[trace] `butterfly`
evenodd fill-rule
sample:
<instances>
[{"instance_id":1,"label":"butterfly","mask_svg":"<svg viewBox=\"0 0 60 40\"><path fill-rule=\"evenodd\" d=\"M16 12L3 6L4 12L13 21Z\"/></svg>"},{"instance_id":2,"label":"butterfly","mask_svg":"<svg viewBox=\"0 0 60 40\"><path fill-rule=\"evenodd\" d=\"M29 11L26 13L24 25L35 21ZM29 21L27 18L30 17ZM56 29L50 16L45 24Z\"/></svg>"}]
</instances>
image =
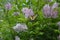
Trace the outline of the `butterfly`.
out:
<instances>
[{"instance_id":1,"label":"butterfly","mask_svg":"<svg viewBox=\"0 0 60 40\"><path fill-rule=\"evenodd\" d=\"M37 16L38 15L34 15L29 17L31 20L35 20Z\"/></svg>"}]
</instances>

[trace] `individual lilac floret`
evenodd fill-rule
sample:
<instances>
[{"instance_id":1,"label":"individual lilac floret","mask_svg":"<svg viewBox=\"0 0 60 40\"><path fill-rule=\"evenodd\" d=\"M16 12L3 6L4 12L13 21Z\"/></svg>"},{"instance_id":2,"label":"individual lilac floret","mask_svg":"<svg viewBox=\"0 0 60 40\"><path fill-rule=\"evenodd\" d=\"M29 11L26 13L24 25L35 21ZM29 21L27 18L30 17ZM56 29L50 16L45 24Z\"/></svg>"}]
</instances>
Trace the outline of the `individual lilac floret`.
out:
<instances>
[{"instance_id":1,"label":"individual lilac floret","mask_svg":"<svg viewBox=\"0 0 60 40\"><path fill-rule=\"evenodd\" d=\"M34 14L33 10L28 8L23 8L22 11L25 15L26 18L30 17L28 16L33 16Z\"/></svg>"},{"instance_id":2,"label":"individual lilac floret","mask_svg":"<svg viewBox=\"0 0 60 40\"><path fill-rule=\"evenodd\" d=\"M15 40L20 40L20 37L16 36L15 35Z\"/></svg>"},{"instance_id":3,"label":"individual lilac floret","mask_svg":"<svg viewBox=\"0 0 60 40\"><path fill-rule=\"evenodd\" d=\"M58 8L58 3L55 2L53 5L54 6L49 6L49 4L47 4L43 7L43 11L45 18L57 18L58 16L58 11L54 8Z\"/></svg>"},{"instance_id":4,"label":"individual lilac floret","mask_svg":"<svg viewBox=\"0 0 60 40\"><path fill-rule=\"evenodd\" d=\"M54 10L53 10L51 14L52 19L53 18L57 18L58 16L58 11Z\"/></svg>"},{"instance_id":5,"label":"individual lilac floret","mask_svg":"<svg viewBox=\"0 0 60 40\"><path fill-rule=\"evenodd\" d=\"M11 3L7 3L5 6L5 9L10 10L12 7Z\"/></svg>"},{"instance_id":6,"label":"individual lilac floret","mask_svg":"<svg viewBox=\"0 0 60 40\"><path fill-rule=\"evenodd\" d=\"M17 32L19 32L26 31L28 29L26 24L22 24L18 23L19 24L15 24L17 25L12 28Z\"/></svg>"},{"instance_id":7,"label":"individual lilac floret","mask_svg":"<svg viewBox=\"0 0 60 40\"><path fill-rule=\"evenodd\" d=\"M58 3L56 2L55 2L52 7L52 9L57 8L58 7Z\"/></svg>"}]
</instances>

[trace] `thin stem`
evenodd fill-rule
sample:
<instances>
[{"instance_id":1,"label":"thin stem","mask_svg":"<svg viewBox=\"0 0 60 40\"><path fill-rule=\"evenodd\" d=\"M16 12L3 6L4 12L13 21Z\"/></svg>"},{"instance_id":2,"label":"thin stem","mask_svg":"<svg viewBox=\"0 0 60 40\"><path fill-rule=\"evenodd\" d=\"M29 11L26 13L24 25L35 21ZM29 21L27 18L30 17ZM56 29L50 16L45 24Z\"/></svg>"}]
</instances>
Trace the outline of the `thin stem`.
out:
<instances>
[{"instance_id":1,"label":"thin stem","mask_svg":"<svg viewBox=\"0 0 60 40\"><path fill-rule=\"evenodd\" d=\"M9 10L6 11L6 16L5 17L8 22L10 28L11 25L9 24L11 24L9 20L8 14Z\"/></svg>"},{"instance_id":2,"label":"thin stem","mask_svg":"<svg viewBox=\"0 0 60 40\"><path fill-rule=\"evenodd\" d=\"M37 5L36 8L37 6L36 10L37 12L35 13L38 13L39 9L39 0L37 1Z\"/></svg>"}]
</instances>

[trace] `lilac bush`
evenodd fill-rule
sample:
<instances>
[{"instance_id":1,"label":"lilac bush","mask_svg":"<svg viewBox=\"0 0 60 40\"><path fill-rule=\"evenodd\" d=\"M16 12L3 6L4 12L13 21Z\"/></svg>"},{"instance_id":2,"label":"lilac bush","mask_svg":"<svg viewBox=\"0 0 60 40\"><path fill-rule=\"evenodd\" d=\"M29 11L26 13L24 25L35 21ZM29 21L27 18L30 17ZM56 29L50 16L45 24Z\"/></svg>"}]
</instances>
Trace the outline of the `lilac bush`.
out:
<instances>
[{"instance_id":1,"label":"lilac bush","mask_svg":"<svg viewBox=\"0 0 60 40\"><path fill-rule=\"evenodd\" d=\"M60 34L59 36L60 32L60 10L59 3L55 0L0 0L0 40L60 40Z\"/></svg>"}]
</instances>

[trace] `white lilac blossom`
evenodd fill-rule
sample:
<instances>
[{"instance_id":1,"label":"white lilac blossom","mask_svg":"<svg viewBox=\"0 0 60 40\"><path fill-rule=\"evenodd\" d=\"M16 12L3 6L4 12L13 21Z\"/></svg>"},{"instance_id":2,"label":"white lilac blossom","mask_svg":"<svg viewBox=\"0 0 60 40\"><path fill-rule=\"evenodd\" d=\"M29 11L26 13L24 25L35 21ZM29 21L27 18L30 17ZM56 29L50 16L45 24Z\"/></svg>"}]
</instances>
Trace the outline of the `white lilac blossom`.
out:
<instances>
[{"instance_id":1,"label":"white lilac blossom","mask_svg":"<svg viewBox=\"0 0 60 40\"><path fill-rule=\"evenodd\" d=\"M16 36L15 35L15 40L20 40L20 37Z\"/></svg>"},{"instance_id":2,"label":"white lilac blossom","mask_svg":"<svg viewBox=\"0 0 60 40\"><path fill-rule=\"evenodd\" d=\"M57 18L58 16L58 11L54 9L57 8L58 8L58 3L55 2L53 5L54 6L49 6L49 4L47 4L43 7L43 11L45 18Z\"/></svg>"},{"instance_id":3,"label":"white lilac blossom","mask_svg":"<svg viewBox=\"0 0 60 40\"><path fill-rule=\"evenodd\" d=\"M25 32L28 28L26 24L22 24L18 23L19 24L15 24L17 25L12 28L17 32L21 32L24 31Z\"/></svg>"},{"instance_id":4,"label":"white lilac blossom","mask_svg":"<svg viewBox=\"0 0 60 40\"><path fill-rule=\"evenodd\" d=\"M15 16L17 16L21 13L17 12L14 12L13 15Z\"/></svg>"},{"instance_id":5,"label":"white lilac blossom","mask_svg":"<svg viewBox=\"0 0 60 40\"><path fill-rule=\"evenodd\" d=\"M10 10L12 6L11 3L7 3L6 5L5 3L5 9Z\"/></svg>"},{"instance_id":6,"label":"white lilac blossom","mask_svg":"<svg viewBox=\"0 0 60 40\"><path fill-rule=\"evenodd\" d=\"M34 14L33 10L28 8L23 8L22 11L25 15L26 18L30 17L28 16L33 16Z\"/></svg>"}]
</instances>

